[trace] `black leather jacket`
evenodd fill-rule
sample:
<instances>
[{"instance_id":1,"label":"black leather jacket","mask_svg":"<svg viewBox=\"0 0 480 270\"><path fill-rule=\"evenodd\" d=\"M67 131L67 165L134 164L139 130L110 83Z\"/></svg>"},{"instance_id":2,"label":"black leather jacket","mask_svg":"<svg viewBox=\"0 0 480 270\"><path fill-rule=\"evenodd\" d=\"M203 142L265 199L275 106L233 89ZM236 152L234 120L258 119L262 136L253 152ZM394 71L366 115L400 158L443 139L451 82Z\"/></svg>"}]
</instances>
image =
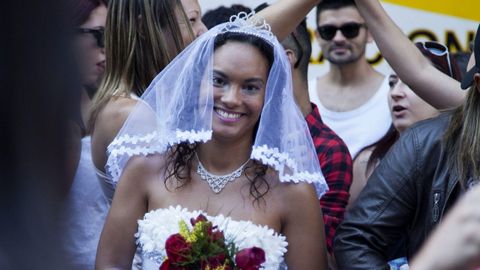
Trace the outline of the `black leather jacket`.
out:
<instances>
[{"instance_id":1,"label":"black leather jacket","mask_svg":"<svg viewBox=\"0 0 480 270\"><path fill-rule=\"evenodd\" d=\"M446 210L458 198L461 189L457 176L447 169L447 154L444 149L443 136L449 122L451 114L445 113L435 118L420 122L402 134L399 140L386 155L373 173L353 208L348 211L342 224L338 227L334 243L334 251L339 269L389 269L386 262L391 259L388 254L402 238L406 243L406 257L411 257L419 248L433 228L441 219Z\"/></svg>"}]
</instances>

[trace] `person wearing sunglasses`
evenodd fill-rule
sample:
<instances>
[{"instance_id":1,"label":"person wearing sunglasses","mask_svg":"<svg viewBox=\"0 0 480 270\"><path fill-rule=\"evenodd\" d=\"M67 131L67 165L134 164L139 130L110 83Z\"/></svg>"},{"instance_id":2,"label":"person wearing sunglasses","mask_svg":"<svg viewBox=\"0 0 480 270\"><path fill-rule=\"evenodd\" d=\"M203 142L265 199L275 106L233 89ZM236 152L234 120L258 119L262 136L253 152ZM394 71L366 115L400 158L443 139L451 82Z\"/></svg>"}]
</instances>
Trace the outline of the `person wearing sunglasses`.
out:
<instances>
[{"instance_id":1,"label":"person wearing sunglasses","mask_svg":"<svg viewBox=\"0 0 480 270\"><path fill-rule=\"evenodd\" d=\"M348 147L353 159L362 148L375 142L383 136L391 125L391 119L387 102L387 98L389 87L387 78L372 68L365 57L365 52L367 44L373 41L362 17L357 9L353 0L324 0L317 5L317 25L316 36L324 57L329 62L330 67L327 73L310 81L309 86L309 93L311 101L317 105L324 122L341 137Z\"/></svg>"},{"instance_id":2,"label":"person wearing sunglasses","mask_svg":"<svg viewBox=\"0 0 480 270\"><path fill-rule=\"evenodd\" d=\"M460 105L464 102L466 95L461 89L459 82L451 79L432 67L418 51L413 44L389 16L383 8L379 1L375 0L356 1L360 13L364 16L366 24L374 38L379 48L382 55L397 74L404 79L406 83L412 87L420 97L438 109L446 109L453 108Z\"/></svg>"},{"instance_id":3,"label":"person wearing sunglasses","mask_svg":"<svg viewBox=\"0 0 480 270\"><path fill-rule=\"evenodd\" d=\"M367 184L339 227L334 242L334 252L341 269L387 269L388 251L401 240L405 240L406 246L405 252L408 259L417 256L421 247L435 228L443 222L443 216L449 213L454 204L480 182L480 132L480 67L480 25L475 38L472 58L467 67L469 71L461 83L431 66L428 61L419 77L409 78L407 84L418 93L416 87L428 82L433 90L443 92L438 94L444 98L446 93L468 89L463 104L436 117L417 123L404 132L383 158L370 177ZM394 25L376 0L356 2L363 5L364 17L370 16L377 19L367 21L369 28L373 27L372 22L382 24L379 28L394 29ZM408 57L403 57L405 62L419 62L416 56L411 60L412 54L422 56L411 42L407 41L401 54L407 53ZM458 227L459 234L444 235L444 243L453 243L452 247L458 246L458 241L465 231L466 227ZM477 230L474 236L461 247L442 253L447 254L460 253L463 247L479 256L478 252L470 249L468 243L475 243L480 235ZM450 256L442 256L428 262L443 266L449 265ZM417 265L411 269L448 269L439 267L427 267ZM400 74L407 75L404 69L394 69L402 79L407 80ZM435 53L445 56L449 55L438 48ZM443 101L443 105L459 102L459 100ZM476 269L474 268L454 267L449 269ZM459 259L467 263L468 256ZM419 84L419 78L426 80ZM445 247L438 247L438 252ZM478 263L470 266L479 267ZM412 45L415 50L410 51Z\"/></svg>"},{"instance_id":4,"label":"person wearing sunglasses","mask_svg":"<svg viewBox=\"0 0 480 270\"><path fill-rule=\"evenodd\" d=\"M80 81L82 86L81 94L75 102L81 106L82 122L78 136L82 138L77 155L77 161L76 172L63 201L60 218L60 232L62 239L62 249L65 254L66 269L93 269L95 261L97 247L101 232L108 210L108 204L97 181L91 155L91 138L85 128L92 98L104 73L105 67L105 55L103 30L105 26L107 13L107 2L103 0L72 0L67 2L71 11L74 26L72 30L74 37L73 43L80 73Z\"/></svg>"},{"instance_id":5,"label":"person wearing sunglasses","mask_svg":"<svg viewBox=\"0 0 480 270\"><path fill-rule=\"evenodd\" d=\"M84 125L82 132L83 136L87 135L86 126L88 119L89 108L91 104L91 100L96 92L103 77L105 70L106 61L104 43L104 31L107 13L107 2L104 0L91 0L73 1L70 5L74 11L73 21L75 26L74 31L75 39L74 43L80 70L83 88L81 100L82 112L82 117Z\"/></svg>"},{"instance_id":6,"label":"person wearing sunglasses","mask_svg":"<svg viewBox=\"0 0 480 270\"><path fill-rule=\"evenodd\" d=\"M105 60L104 31L107 13L107 6L105 0L91 0L89 1L80 1L76 3L79 15L73 19L78 21L82 19L81 17L88 17L82 22L77 22L77 26L75 29L77 51L79 55L79 59L81 66L82 82L85 87L89 97L92 98L96 91L104 75L106 62ZM87 14L83 10L91 10L91 12Z\"/></svg>"},{"instance_id":7,"label":"person wearing sunglasses","mask_svg":"<svg viewBox=\"0 0 480 270\"><path fill-rule=\"evenodd\" d=\"M308 89L308 66L311 53L311 46L310 37L304 21L285 39L281 43L285 49L291 66L293 82L293 89L295 100L306 120L308 125L321 167L328 185L329 189L320 199L325 227L325 238L328 252L327 257L330 269L336 269L336 264L333 255L333 240L337 227L343 219L349 196L349 191L352 181L352 160L348 148L342 139L331 129L323 122L317 106L310 101Z\"/></svg>"}]
</instances>

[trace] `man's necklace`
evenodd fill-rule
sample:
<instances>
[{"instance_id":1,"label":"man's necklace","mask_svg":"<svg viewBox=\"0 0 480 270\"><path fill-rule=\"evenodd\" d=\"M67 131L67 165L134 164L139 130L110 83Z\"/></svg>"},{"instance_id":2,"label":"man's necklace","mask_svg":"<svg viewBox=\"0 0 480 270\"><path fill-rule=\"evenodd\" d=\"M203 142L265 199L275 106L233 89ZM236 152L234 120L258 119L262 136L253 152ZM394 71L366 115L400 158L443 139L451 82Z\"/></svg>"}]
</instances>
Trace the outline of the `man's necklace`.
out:
<instances>
[{"instance_id":1,"label":"man's necklace","mask_svg":"<svg viewBox=\"0 0 480 270\"><path fill-rule=\"evenodd\" d=\"M241 176L244 170L245 165L251 160L249 159L244 163L237 169L231 173L224 175L216 175L211 173L207 171L201 162L197 154L195 152L198 162L197 172L202 180L206 181L215 194L221 192L228 182L232 182L233 181Z\"/></svg>"}]
</instances>

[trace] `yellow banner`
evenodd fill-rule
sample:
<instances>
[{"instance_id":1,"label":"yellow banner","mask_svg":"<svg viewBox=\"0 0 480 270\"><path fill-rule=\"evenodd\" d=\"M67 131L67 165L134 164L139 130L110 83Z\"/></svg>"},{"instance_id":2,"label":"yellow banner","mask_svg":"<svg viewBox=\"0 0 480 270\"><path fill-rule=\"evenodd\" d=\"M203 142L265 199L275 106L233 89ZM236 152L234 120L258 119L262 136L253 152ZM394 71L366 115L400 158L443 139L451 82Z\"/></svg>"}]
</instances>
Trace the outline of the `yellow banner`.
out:
<instances>
[{"instance_id":1,"label":"yellow banner","mask_svg":"<svg viewBox=\"0 0 480 270\"><path fill-rule=\"evenodd\" d=\"M447 15L454 16L479 22L480 20L480 0L383 0L386 2L423 10Z\"/></svg>"}]
</instances>

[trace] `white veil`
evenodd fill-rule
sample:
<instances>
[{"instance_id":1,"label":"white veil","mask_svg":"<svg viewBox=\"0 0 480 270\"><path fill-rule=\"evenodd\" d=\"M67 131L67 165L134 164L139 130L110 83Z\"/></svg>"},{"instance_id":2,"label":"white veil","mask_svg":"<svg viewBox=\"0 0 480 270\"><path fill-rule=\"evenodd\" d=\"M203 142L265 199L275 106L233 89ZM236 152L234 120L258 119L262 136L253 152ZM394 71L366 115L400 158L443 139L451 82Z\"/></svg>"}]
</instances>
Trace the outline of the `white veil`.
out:
<instances>
[{"instance_id":1,"label":"white veil","mask_svg":"<svg viewBox=\"0 0 480 270\"><path fill-rule=\"evenodd\" d=\"M131 156L163 153L170 147L181 142L196 143L207 142L212 136L213 90L212 81L214 42L217 35L229 32L233 32L260 37L273 47L274 59L267 81L264 104L254 143L252 147L251 158L271 167L278 172L280 182L306 182L314 184L319 198L328 188L322 173L308 127L294 100L289 62L282 46L270 30L270 26L263 21L251 19L252 14L241 13L232 17L229 22L217 26L198 38L171 62L152 82L112 143L108 146L108 158L106 170L116 184L124 168Z\"/></svg>"}]
</instances>

